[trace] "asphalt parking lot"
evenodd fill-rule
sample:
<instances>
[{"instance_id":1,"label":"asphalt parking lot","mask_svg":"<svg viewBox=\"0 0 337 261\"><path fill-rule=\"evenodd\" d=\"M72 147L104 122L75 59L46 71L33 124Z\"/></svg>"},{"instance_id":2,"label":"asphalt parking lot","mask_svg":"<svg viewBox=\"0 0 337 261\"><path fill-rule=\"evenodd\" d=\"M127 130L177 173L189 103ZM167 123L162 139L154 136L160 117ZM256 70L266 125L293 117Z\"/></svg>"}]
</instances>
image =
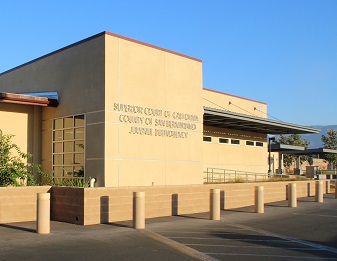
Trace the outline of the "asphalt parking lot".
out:
<instances>
[{"instance_id":1,"label":"asphalt parking lot","mask_svg":"<svg viewBox=\"0 0 337 261\"><path fill-rule=\"evenodd\" d=\"M331 194L325 196L324 203L315 203L314 197L299 199L297 208L289 208L286 201L265 205L265 214L258 214L253 212L253 206L234 210L223 211L221 215L221 221L213 221L207 220L207 215L188 216L194 221L181 220L176 222L175 225L155 223L147 225L147 229L198 251L210 257L219 260L258 260L304 259L337 260L337 199Z\"/></svg>"},{"instance_id":2,"label":"asphalt parking lot","mask_svg":"<svg viewBox=\"0 0 337 261\"><path fill-rule=\"evenodd\" d=\"M248 260L302 260L337 260L337 201L332 194L325 195L324 203L315 203L313 197L299 199L297 208L289 208L286 201L266 205L264 214L253 213L253 207L222 211L221 216L221 221L212 221L208 219L208 213L152 219L146 221L146 230L135 230L130 228L131 222L90 226L86 227L57 222L51 222L51 235L39 235L35 233L35 222L0 224L0 260L95 260Z\"/></svg>"}]
</instances>

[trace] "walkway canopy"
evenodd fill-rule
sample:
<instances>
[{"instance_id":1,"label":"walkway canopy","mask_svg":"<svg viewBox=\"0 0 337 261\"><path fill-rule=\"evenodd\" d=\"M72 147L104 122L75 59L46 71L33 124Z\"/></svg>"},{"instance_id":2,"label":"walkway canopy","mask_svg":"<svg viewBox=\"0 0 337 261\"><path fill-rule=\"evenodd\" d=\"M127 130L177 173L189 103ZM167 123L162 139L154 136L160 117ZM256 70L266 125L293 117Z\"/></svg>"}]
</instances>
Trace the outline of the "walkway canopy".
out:
<instances>
[{"instance_id":1,"label":"walkway canopy","mask_svg":"<svg viewBox=\"0 0 337 261\"><path fill-rule=\"evenodd\" d=\"M225 128L245 131L261 133L268 134L304 134L319 133L320 131L319 129L278 121L243 114L222 110L206 107L204 107L204 117L203 121L205 126L210 126L220 128Z\"/></svg>"},{"instance_id":2,"label":"walkway canopy","mask_svg":"<svg viewBox=\"0 0 337 261\"><path fill-rule=\"evenodd\" d=\"M275 142L270 145L271 152L280 152L286 154L292 154L292 152L299 152L299 153L304 151L305 149L305 147L301 146L290 145L286 144L282 144L278 142Z\"/></svg>"},{"instance_id":3,"label":"walkway canopy","mask_svg":"<svg viewBox=\"0 0 337 261\"><path fill-rule=\"evenodd\" d=\"M337 154L337 150L322 148L312 148L314 149L296 150L288 150L282 151L282 154L286 154L301 155L320 155L320 157L322 157L327 154Z\"/></svg>"}]
</instances>

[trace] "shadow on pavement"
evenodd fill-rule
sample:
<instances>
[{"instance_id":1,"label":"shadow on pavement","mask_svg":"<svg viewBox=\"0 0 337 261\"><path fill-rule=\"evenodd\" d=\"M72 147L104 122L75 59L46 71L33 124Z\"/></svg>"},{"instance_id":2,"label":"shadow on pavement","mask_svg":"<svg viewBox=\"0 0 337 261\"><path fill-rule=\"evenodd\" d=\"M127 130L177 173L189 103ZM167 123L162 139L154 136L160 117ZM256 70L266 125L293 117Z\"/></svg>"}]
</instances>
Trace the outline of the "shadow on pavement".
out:
<instances>
[{"instance_id":1,"label":"shadow on pavement","mask_svg":"<svg viewBox=\"0 0 337 261\"><path fill-rule=\"evenodd\" d=\"M273 204L270 203L266 204L265 205L265 206L274 207L284 207L288 208L288 205Z\"/></svg>"},{"instance_id":2,"label":"shadow on pavement","mask_svg":"<svg viewBox=\"0 0 337 261\"><path fill-rule=\"evenodd\" d=\"M36 230L34 229L22 227L16 226L5 224L0 224L0 228L1 227L7 228L14 229L27 232L36 233Z\"/></svg>"}]
</instances>

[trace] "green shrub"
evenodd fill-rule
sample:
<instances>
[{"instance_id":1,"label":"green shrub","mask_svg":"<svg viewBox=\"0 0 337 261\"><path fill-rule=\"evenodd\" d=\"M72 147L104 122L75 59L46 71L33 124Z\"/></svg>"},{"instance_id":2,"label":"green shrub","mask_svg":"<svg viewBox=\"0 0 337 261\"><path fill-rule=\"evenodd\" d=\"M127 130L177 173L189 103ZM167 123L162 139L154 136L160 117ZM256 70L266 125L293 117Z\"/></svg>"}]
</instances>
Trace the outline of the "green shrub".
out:
<instances>
[{"instance_id":1,"label":"green shrub","mask_svg":"<svg viewBox=\"0 0 337 261\"><path fill-rule=\"evenodd\" d=\"M2 130L0 130L0 186L21 186L26 185L30 186L33 185L37 185L34 178L34 170L39 174L43 176L47 175L41 171L41 166L37 164L29 163L25 162L32 156L31 154L22 152L18 146L11 141L14 135L10 134L3 134ZM16 152L17 156L12 153Z\"/></svg>"},{"instance_id":2,"label":"green shrub","mask_svg":"<svg viewBox=\"0 0 337 261\"><path fill-rule=\"evenodd\" d=\"M89 185L91 178L92 177L87 177L89 178L54 178L50 183L50 185L55 186L65 186L78 187L87 188Z\"/></svg>"}]
</instances>

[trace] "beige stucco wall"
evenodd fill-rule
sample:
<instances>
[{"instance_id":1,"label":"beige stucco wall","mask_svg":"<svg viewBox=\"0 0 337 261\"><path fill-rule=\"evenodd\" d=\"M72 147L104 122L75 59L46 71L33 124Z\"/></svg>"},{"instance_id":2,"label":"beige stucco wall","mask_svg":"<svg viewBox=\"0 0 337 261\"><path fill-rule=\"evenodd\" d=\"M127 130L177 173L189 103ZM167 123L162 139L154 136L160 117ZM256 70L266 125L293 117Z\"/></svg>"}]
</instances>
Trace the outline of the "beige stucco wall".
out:
<instances>
[{"instance_id":1,"label":"beige stucco wall","mask_svg":"<svg viewBox=\"0 0 337 261\"><path fill-rule=\"evenodd\" d=\"M19 105L8 103L0 103L0 128L4 134L10 134L14 135L12 142L20 148L23 153L29 153L33 156L27 161L40 164L41 160L41 109L38 107L23 105ZM12 150L13 154L17 155L16 151ZM27 160L22 160L25 162Z\"/></svg>"},{"instance_id":2,"label":"beige stucco wall","mask_svg":"<svg viewBox=\"0 0 337 261\"><path fill-rule=\"evenodd\" d=\"M203 89L203 106L223 110L227 110L238 113L245 114L252 116L255 116L263 118L267 118L267 105L266 103L253 100L225 93L214 91L207 89Z\"/></svg>"},{"instance_id":3,"label":"beige stucco wall","mask_svg":"<svg viewBox=\"0 0 337 261\"><path fill-rule=\"evenodd\" d=\"M209 168L216 168L223 169L244 171L262 173L267 173L268 169L268 152L266 140L266 135L257 133L228 129L221 129L212 127L204 126L204 136L212 136L212 142L203 142L203 168L205 172ZM225 144L219 143L219 138L240 139L240 145L232 144ZM263 147L253 146L247 146L245 141L254 141L263 142Z\"/></svg>"},{"instance_id":4,"label":"beige stucco wall","mask_svg":"<svg viewBox=\"0 0 337 261\"><path fill-rule=\"evenodd\" d=\"M203 116L201 91L202 91L202 63L164 50L113 36L106 35L106 75L105 102L106 106L105 119L105 186L128 186L139 185L143 186L175 184L202 184L202 124ZM176 121L194 125L195 129L191 130L187 129L166 127L167 121ZM158 136L157 130L176 131L185 133L183 138L178 138ZM123 110L118 110L117 107L122 105L140 106L142 111L135 113ZM177 113L194 115L198 118L194 120L183 120L174 118ZM124 121L128 116L138 118L137 124ZM148 135L142 134L134 134L135 128L139 130L144 128ZM158 110L158 115L149 115L149 109ZM155 121L162 121L166 126L157 126ZM98 180L99 185L103 182Z\"/></svg>"},{"instance_id":5,"label":"beige stucco wall","mask_svg":"<svg viewBox=\"0 0 337 261\"><path fill-rule=\"evenodd\" d=\"M43 171L51 173L52 169L52 119L54 118L94 112L104 110L104 84L105 80L104 75L104 44L105 46L104 34L73 45L52 53L7 72L0 74L0 91L5 92L21 93L24 92L36 92L57 91L59 95L59 104L57 108L42 108L42 131L39 135L42 139L43 144L41 153ZM97 136L97 131L94 125L89 124L86 128L87 132L86 150L91 158L99 158L96 154L104 155L104 127L103 130L103 136ZM95 161L86 161L86 168L91 171L100 171ZM97 118L91 119L90 123L96 124ZM22 105L12 105L19 108ZM28 106L32 109L36 106ZM101 167L105 164L99 164ZM34 152L34 156L38 155ZM97 162L101 163L101 159Z\"/></svg>"},{"instance_id":6,"label":"beige stucco wall","mask_svg":"<svg viewBox=\"0 0 337 261\"><path fill-rule=\"evenodd\" d=\"M205 173L208 168L214 168L252 172L263 173L267 173L268 169L268 160L267 135L265 134L222 128L217 128L206 126L204 126L204 136L212 136L212 142L203 142L203 169ZM210 90L207 89L203 89L203 106L223 110L227 110L238 113L265 118L267 118L267 106L265 103ZM240 145L228 144L219 144L219 138L238 139L240 140ZM245 141L264 142L263 147L253 146L247 146Z\"/></svg>"},{"instance_id":7,"label":"beige stucco wall","mask_svg":"<svg viewBox=\"0 0 337 261\"><path fill-rule=\"evenodd\" d=\"M246 113L243 109L262 117L266 117L266 104L234 96L202 89L202 64L199 60L108 33L104 33L57 51L0 75L0 90L4 92L27 92L58 91L60 104L57 108L42 108L41 140L43 145L41 154L39 145L33 145L34 156L41 158L44 171L50 173L52 169L52 119L85 113L86 117L85 139L86 176L96 178L96 186L116 187L137 185L141 186L187 184L202 184L204 173L206 167L217 167L259 172L265 172L267 168L266 146L250 148L245 146L244 140L265 141L264 135L203 127L203 106L214 107L220 109L224 106L231 111ZM218 137L238 137L244 142L239 146L228 146L216 143L208 144L202 142L202 135ZM128 105L142 109L136 113L117 108ZM177 119L175 115L193 115L188 119ZM166 125L171 122L184 124L178 128ZM178 136L178 138L163 136L164 132ZM152 109L160 113L153 115L146 112ZM38 116L36 107L31 106L30 109ZM138 121L131 123L126 121L129 117ZM184 129L187 125L192 129ZM39 137L39 131L34 133Z\"/></svg>"},{"instance_id":8,"label":"beige stucco wall","mask_svg":"<svg viewBox=\"0 0 337 261\"><path fill-rule=\"evenodd\" d=\"M52 172L52 120L56 118L86 113L86 176L95 177L97 186L161 185L170 184L197 184L202 182L202 122L202 66L201 61L189 58L158 48L109 34L99 35L50 54L0 75L0 90L6 92L29 92L58 91L60 103L57 108L42 108L42 163L44 172ZM115 110L114 105L118 103L140 106L162 111L162 115L148 115L144 112L136 115ZM156 120L167 120L193 124L193 130L163 126L159 127L155 125ZM119 115L141 117L148 120L140 124L131 124L120 121ZM156 136L157 129L177 131L182 138ZM141 128L146 127L152 130L152 135L129 134L131 127ZM193 120L177 120L172 117L175 112L196 116Z\"/></svg>"}]
</instances>

